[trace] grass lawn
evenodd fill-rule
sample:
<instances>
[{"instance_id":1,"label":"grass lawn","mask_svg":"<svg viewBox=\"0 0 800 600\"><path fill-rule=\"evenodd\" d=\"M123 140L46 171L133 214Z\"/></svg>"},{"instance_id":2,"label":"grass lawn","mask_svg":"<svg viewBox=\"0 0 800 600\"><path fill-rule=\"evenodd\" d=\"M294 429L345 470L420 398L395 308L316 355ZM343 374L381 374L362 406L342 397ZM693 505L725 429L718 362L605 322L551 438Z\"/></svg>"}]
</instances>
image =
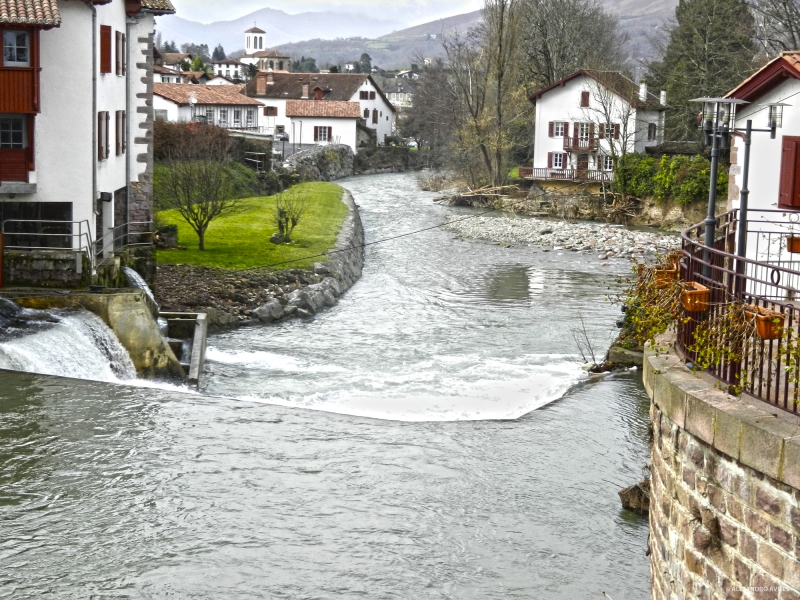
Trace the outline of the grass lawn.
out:
<instances>
[{"instance_id":1,"label":"grass lawn","mask_svg":"<svg viewBox=\"0 0 800 600\"><path fill-rule=\"evenodd\" d=\"M158 250L157 261L164 264L189 264L234 269L244 269L275 264L325 252L334 246L337 235L348 212L347 206L341 201L343 189L333 183L303 183L299 188L307 193L306 210L292 235L293 241L289 244L277 245L270 243L269 239L277 230L273 217L275 206L275 197L262 197L243 200L238 211L212 221L206 233L205 240L206 251L198 251L198 238L189 225L183 221L175 211L164 211L157 214L161 223L178 225L179 245L185 246L188 250ZM304 259L292 264L277 266L276 270L310 267L316 262L325 262L325 257Z\"/></svg>"}]
</instances>

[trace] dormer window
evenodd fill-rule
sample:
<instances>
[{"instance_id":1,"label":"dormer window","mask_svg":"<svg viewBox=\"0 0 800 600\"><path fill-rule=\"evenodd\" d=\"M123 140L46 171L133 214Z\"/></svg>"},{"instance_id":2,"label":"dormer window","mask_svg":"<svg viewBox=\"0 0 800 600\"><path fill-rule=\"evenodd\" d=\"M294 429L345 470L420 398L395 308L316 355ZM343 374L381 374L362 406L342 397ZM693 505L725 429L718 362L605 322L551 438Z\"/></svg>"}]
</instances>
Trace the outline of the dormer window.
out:
<instances>
[{"instance_id":1,"label":"dormer window","mask_svg":"<svg viewBox=\"0 0 800 600\"><path fill-rule=\"evenodd\" d=\"M30 67L30 54L29 50L30 46L29 33L20 31L3 31L3 66L8 67Z\"/></svg>"},{"instance_id":2,"label":"dormer window","mask_svg":"<svg viewBox=\"0 0 800 600\"><path fill-rule=\"evenodd\" d=\"M324 95L324 91L320 88L316 88L314 91L314 99L320 101L318 100L323 100Z\"/></svg>"}]
</instances>

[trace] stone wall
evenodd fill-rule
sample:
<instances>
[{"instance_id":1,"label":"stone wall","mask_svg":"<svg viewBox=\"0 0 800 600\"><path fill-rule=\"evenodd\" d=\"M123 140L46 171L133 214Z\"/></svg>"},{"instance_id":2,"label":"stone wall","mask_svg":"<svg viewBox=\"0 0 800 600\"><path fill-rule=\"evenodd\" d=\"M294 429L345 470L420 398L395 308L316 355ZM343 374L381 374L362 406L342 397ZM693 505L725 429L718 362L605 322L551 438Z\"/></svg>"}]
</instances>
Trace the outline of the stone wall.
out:
<instances>
[{"instance_id":1,"label":"stone wall","mask_svg":"<svg viewBox=\"0 0 800 600\"><path fill-rule=\"evenodd\" d=\"M56 288L79 288L88 286L91 281L91 263L85 254L71 251L55 250L27 251L25 252L6 250L3 257L4 265L4 286L10 286ZM81 261L81 274L75 267Z\"/></svg>"},{"instance_id":2,"label":"stone wall","mask_svg":"<svg viewBox=\"0 0 800 600\"><path fill-rule=\"evenodd\" d=\"M800 600L800 419L762 402L733 397L716 388L713 382L689 371L675 354L645 352L644 381L651 398L651 420L653 431L651 465L650 540L652 592L653 600L693 598L711 599Z\"/></svg>"},{"instance_id":3,"label":"stone wall","mask_svg":"<svg viewBox=\"0 0 800 600\"><path fill-rule=\"evenodd\" d=\"M288 159L289 165L296 170L302 181L332 181L353 175L354 155L352 150L348 145L332 145L319 146L295 154Z\"/></svg>"}]
</instances>

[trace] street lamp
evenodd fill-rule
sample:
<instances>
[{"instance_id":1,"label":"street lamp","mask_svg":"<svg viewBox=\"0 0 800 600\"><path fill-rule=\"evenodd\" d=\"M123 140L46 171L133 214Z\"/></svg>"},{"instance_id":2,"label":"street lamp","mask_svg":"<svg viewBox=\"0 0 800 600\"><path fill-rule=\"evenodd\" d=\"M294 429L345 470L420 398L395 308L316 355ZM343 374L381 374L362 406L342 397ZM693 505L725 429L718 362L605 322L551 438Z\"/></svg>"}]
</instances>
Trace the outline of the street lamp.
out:
<instances>
[{"instance_id":1,"label":"street lamp","mask_svg":"<svg viewBox=\"0 0 800 600\"><path fill-rule=\"evenodd\" d=\"M711 168L708 211L705 221L705 246L703 274L707 278L711 276L711 267L710 250L714 245L716 218L716 192L718 173L719 155L720 149L729 149L729 138L731 131L731 124L735 122L736 106L749 103L743 100L724 98L703 97L691 100L691 102L698 102L703 104L700 126L704 133L706 145L711 145Z\"/></svg>"}]
</instances>

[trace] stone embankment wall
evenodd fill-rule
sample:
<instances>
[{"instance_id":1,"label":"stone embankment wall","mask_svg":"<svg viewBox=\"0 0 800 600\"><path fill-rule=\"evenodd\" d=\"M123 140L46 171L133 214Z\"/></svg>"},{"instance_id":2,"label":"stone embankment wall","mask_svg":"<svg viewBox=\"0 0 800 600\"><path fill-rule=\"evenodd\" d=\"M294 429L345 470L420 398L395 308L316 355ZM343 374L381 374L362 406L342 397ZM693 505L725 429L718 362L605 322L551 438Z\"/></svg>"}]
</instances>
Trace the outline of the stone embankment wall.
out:
<instances>
[{"instance_id":1,"label":"stone embankment wall","mask_svg":"<svg viewBox=\"0 0 800 600\"><path fill-rule=\"evenodd\" d=\"M85 287L91 283L92 275L91 263L84 254L70 251L52 250L31 251L25 252L6 250L4 254L4 281L6 286L24 286L48 288L78 288ZM79 263L81 267L80 272L76 267Z\"/></svg>"},{"instance_id":2,"label":"stone embankment wall","mask_svg":"<svg viewBox=\"0 0 800 600\"><path fill-rule=\"evenodd\" d=\"M287 160L290 165L303 181L332 181L353 175L354 169L354 155L352 150L348 145L332 144L324 146L317 146L311 149L296 153Z\"/></svg>"},{"instance_id":3,"label":"stone embankment wall","mask_svg":"<svg viewBox=\"0 0 800 600\"><path fill-rule=\"evenodd\" d=\"M742 400L721 391L711 382L688 370L674 353L645 352L644 381L651 398L651 420L653 431L651 464L650 539L652 594L653 600L695 598L714 600L800 600L800 419L762 402Z\"/></svg>"}]
</instances>

